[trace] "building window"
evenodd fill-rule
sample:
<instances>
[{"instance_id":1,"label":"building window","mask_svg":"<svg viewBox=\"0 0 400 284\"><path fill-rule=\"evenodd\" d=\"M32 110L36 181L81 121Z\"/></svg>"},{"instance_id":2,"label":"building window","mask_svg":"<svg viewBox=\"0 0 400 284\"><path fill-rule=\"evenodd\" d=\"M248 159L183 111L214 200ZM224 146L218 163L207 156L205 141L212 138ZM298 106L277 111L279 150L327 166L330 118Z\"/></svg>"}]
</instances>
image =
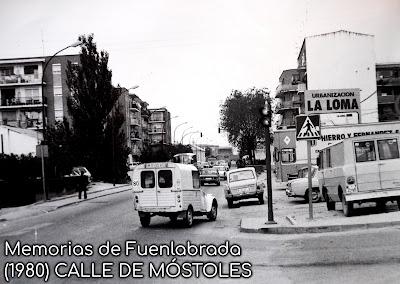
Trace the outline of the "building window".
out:
<instances>
[{"instance_id":1,"label":"building window","mask_svg":"<svg viewBox=\"0 0 400 284\"><path fill-rule=\"evenodd\" d=\"M38 69L38 65L26 65L28 66L24 66L24 74L27 75L32 75L36 73L37 75Z\"/></svg>"},{"instance_id":2,"label":"building window","mask_svg":"<svg viewBox=\"0 0 400 284\"><path fill-rule=\"evenodd\" d=\"M0 76L9 76L14 75L14 70L12 66L8 66L10 67L0 67Z\"/></svg>"},{"instance_id":3,"label":"building window","mask_svg":"<svg viewBox=\"0 0 400 284\"><path fill-rule=\"evenodd\" d=\"M293 148L285 148L281 150L281 159L282 163L294 163L296 160L295 149Z\"/></svg>"}]
</instances>

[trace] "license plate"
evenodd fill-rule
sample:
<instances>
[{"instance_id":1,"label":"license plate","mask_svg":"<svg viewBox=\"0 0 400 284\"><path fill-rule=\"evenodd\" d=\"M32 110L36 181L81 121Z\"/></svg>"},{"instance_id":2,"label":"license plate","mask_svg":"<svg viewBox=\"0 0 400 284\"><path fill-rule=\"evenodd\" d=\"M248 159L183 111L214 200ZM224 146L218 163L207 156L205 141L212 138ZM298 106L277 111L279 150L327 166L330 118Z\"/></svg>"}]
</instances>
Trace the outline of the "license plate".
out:
<instances>
[{"instance_id":1,"label":"license plate","mask_svg":"<svg viewBox=\"0 0 400 284\"><path fill-rule=\"evenodd\" d=\"M249 188L243 188L239 191L242 193L248 193L249 192Z\"/></svg>"},{"instance_id":2,"label":"license plate","mask_svg":"<svg viewBox=\"0 0 400 284\"><path fill-rule=\"evenodd\" d=\"M212 180L212 178L208 177L207 176L206 180Z\"/></svg>"}]
</instances>

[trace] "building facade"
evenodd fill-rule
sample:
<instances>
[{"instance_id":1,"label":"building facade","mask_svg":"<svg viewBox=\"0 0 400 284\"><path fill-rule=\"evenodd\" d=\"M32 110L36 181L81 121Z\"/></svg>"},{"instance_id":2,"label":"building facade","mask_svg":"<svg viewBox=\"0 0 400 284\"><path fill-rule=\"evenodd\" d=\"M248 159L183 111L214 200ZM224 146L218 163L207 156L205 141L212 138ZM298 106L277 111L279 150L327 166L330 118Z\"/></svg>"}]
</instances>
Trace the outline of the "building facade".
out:
<instances>
[{"instance_id":1,"label":"building facade","mask_svg":"<svg viewBox=\"0 0 400 284\"><path fill-rule=\"evenodd\" d=\"M274 158L277 177L283 181L287 180L288 175L296 174L297 170L307 164L306 141L296 141L295 120L295 114L305 114L304 90L360 89L360 116L357 112L320 114L322 132L330 133L341 125L372 124L376 124L380 121L395 121L399 119L400 109L400 88L399 70L400 64L377 64L375 59L374 42L374 36L341 30L336 32L317 35L305 38L297 59L297 68L283 71L280 77L276 95L277 102L275 112L277 116L277 126L274 135ZM312 150L312 160L316 159L316 153Z\"/></svg>"},{"instance_id":2,"label":"building facade","mask_svg":"<svg viewBox=\"0 0 400 284\"><path fill-rule=\"evenodd\" d=\"M66 81L66 74L67 62L69 61L73 64L79 64L79 55L61 55L53 58L48 62L51 57L18 58L12 59L0 59L0 124L15 127L39 130L43 129L42 116L42 102L44 103L45 115L48 125L54 125L56 121L62 121L64 117L70 119L67 108L67 98L70 93ZM44 71L45 64L48 64L46 69Z\"/></svg>"},{"instance_id":3,"label":"building facade","mask_svg":"<svg viewBox=\"0 0 400 284\"><path fill-rule=\"evenodd\" d=\"M148 123L148 133L150 141L149 141L151 145L158 144L171 144L171 117L169 111L165 108L160 108L156 109L149 109L150 113L150 117Z\"/></svg>"}]
</instances>

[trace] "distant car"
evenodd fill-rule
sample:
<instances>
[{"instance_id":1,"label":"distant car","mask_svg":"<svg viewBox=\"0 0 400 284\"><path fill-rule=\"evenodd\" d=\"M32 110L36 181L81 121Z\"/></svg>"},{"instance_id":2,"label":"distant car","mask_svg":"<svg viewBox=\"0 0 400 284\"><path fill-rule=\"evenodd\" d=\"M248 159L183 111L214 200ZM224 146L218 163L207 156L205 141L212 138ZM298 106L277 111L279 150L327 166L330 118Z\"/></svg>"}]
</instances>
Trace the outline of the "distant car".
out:
<instances>
[{"instance_id":1,"label":"distant car","mask_svg":"<svg viewBox=\"0 0 400 284\"><path fill-rule=\"evenodd\" d=\"M228 171L227 176L227 183L225 189L225 197L227 201L229 209L233 207L233 202L237 200L247 199L252 198L258 198L260 203L260 204L264 204L264 184L258 181L256 173L254 167L247 167Z\"/></svg>"},{"instance_id":2,"label":"distant car","mask_svg":"<svg viewBox=\"0 0 400 284\"><path fill-rule=\"evenodd\" d=\"M211 168L205 168L200 171L200 181L201 185L204 185L206 183L213 183L219 186L220 184L220 177L217 169Z\"/></svg>"},{"instance_id":3,"label":"distant car","mask_svg":"<svg viewBox=\"0 0 400 284\"><path fill-rule=\"evenodd\" d=\"M92 181L92 177L91 174L86 167L80 166L76 166L78 167L73 167L70 175L68 176L78 176L82 175L82 174L88 178L88 182L90 182Z\"/></svg>"},{"instance_id":4,"label":"distant car","mask_svg":"<svg viewBox=\"0 0 400 284\"><path fill-rule=\"evenodd\" d=\"M220 165L222 166L214 166L213 168L218 170L218 171L220 178L221 179L226 180L227 178L227 171L230 169L226 166Z\"/></svg>"},{"instance_id":5,"label":"distant car","mask_svg":"<svg viewBox=\"0 0 400 284\"><path fill-rule=\"evenodd\" d=\"M304 198L307 203L309 199L308 186L308 167L304 167L299 170L298 173L299 178L294 179L290 180L287 184L286 193L287 197ZM312 202L318 202L322 200L322 195L319 190L319 183L317 175L318 167L314 166L312 168Z\"/></svg>"}]
</instances>

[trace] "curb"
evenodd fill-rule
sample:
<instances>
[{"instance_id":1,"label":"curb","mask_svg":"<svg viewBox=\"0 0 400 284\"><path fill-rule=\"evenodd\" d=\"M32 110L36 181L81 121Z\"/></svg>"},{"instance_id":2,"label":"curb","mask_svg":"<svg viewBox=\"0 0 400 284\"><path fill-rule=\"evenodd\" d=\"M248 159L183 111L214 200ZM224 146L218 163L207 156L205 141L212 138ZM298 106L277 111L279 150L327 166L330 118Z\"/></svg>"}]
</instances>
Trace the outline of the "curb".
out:
<instances>
[{"instance_id":1,"label":"curb","mask_svg":"<svg viewBox=\"0 0 400 284\"><path fill-rule=\"evenodd\" d=\"M53 210L53 211L60 208L67 207L67 206L76 204L90 200L96 199L102 197L111 195L116 194L122 192L128 191L131 189L129 188L127 189L121 190L108 193L92 197L93 198L89 198L89 195L87 199L80 199L73 201L74 202L64 204L57 207ZM130 186L128 185L122 185L124 186L113 187L113 189L122 187L126 186ZM108 190L110 190L110 188L108 189L106 189L98 191L96 192L102 192Z\"/></svg>"},{"instance_id":2,"label":"curb","mask_svg":"<svg viewBox=\"0 0 400 284\"><path fill-rule=\"evenodd\" d=\"M62 196L56 197L45 202L43 201L41 201L31 204L32 205L46 204L46 202L49 202L62 200L70 198L76 194L71 194L68 196ZM119 185L114 187L114 186L107 188L101 189L94 192L91 193L94 193L100 192L104 191L109 190L126 186L130 185L128 184L122 184L124 185ZM89 189L86 191L88 192L91 190Z\"/></svg>"},{"instance_id":3,"label":"curb","mask_svg":"<svg viewBox=\"0 0 400 284\"><path fill-rule=\"evenodd\" d=\"M303 226L268 226L256 228L246 228L242 226L242 220L241 218L240 227L240 231L246 233L251 233L274 234L291 234L314 233L337 232L347 231L357 229L365 229L380 228L396 226L400 226L400 221L382 222L375 223L355 224L333 225L325 225L305 227Z\"/></svg>"},{"instance_id":4,"label":"curb","mask_svg":"<svg viewBox=\"0 0 400 284\"><path fill-rule=\"evenodd\" d=\"M100 194L95 196L90 197L90 195L89 194L87 199L78 199L71 202L68 202L64 204L58 206L54 206L50 211L46 212L42 212L42 213L46 213L54 211L60 208L66 207L72 205L73 205L90 200L96 199L102 197L119 193L123 192L128 191L131 189L129 188L125 189L116 191L112 191L104 194ZM0 222L3 222L16 220L23 219L28 216L32 216L33 215L29 215L25 216L22 216L19 218L12 219L0 218ZM95 193L106 191L113 189L129 186L129 184L125 185L122 185L114 187L96 191ZM42 205L46 205L46 203L42 203L37 204L39 203L31 204L33 205L32 207L40 206ZM70 198L75 198L70 196L65 198L59 199L56 201ZM37 216L42 214L36 214L33 216Z\"/></svg>"}]
</instances>

